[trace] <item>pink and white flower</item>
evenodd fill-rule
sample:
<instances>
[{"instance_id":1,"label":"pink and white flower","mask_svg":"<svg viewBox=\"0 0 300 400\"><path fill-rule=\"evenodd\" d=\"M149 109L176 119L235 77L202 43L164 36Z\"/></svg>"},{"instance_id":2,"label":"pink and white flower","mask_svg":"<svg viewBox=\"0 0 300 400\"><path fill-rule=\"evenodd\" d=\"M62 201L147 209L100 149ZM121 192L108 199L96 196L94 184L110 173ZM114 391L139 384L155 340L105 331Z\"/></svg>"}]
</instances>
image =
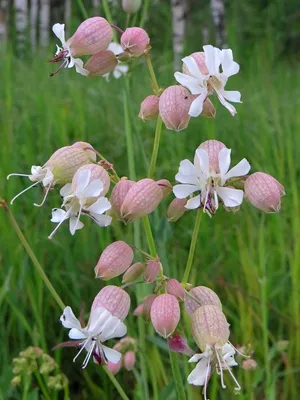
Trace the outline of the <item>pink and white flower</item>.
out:
<instances>
[{"instance_id":1,"label":"pink and white flower","mask_svg":"<svg viewBox=\"0 0 300 400\"><path fill-rule=\"evenodd\" d=\"M65 328L70 329L69 334L70 339L78 341L80 349L73 361L75 361L84 349L87 353L81 368L85 368L92 356L95 362L99 364L106 364L110 362L115 364L119 362L121 358L121 353L104 345L103 343L110 339L122 337L127 333L126 325L119 319L111 314L109 311L102 307L98 307L92 310L90 316L89 321L86 327L83 327L80 322L75 316L71 308L69 306L64 309L63 315L60 317L60 321Z\"/></svg>"},{"instance_id":2,"label":"pink and white flower","mask_svg":"<svg viewBox=\"0 0 300 400\"><path fill-rule=\"evenodd\" d=\"M234 106L228 102L241 102L241 94L237 91L226 91L225 86L229 78L239 72L239 65L233 59L233 54L231 49L221 50L210 45L203 46L205 59L205 64L206 68L200 68L193 56L189 56L182 59L187 73L177 72L174 75L176 80L190 91L192 95L199 95L191 104L189 111L189 116L196 117L200 115L203 109L203 103L209 95L215 92L217 95L222 105L227 108L232 115L236 115L236 110Z\"/></svg>"},{"instance_id":3,"label":"pink and white flower","mask_svg":"<svg viewBox=\"0 0 300 400\"><path fill-rule=\"evenodd\" d=\"M127 74L129 68L127 64L122 63L119 61L116 67L110 72L102 76L104 76L108 81L108 79L111 73L115 79L118 79L123 76ZM111 42L108 47L109 48L106 49L111 51L117 56L124 52L124 51L121 45L115 42Z\"/></svg>"},{"instance_id":4,"label":"pink and white flower","mask_svg":"<svg viewBox=\"0 0 300 400\"><path fill-rule=\"evenodd\" d=\"M232 208L240 206L243 200L244 191L233 187L228 187L229 179L242 177L248 174L251 167L248 161L244 158L235 166L229 170L231 158L231 150L225 147L219 151L218 156L219 172L215 171L209 162L209 153L200 147L196 151L194 159L194 164L186 159L181 161L178 173L175 178L180 184L174 186L173 191L176 197L181 199L186 198L196 192L200 193L188 200L185 206L186 209L196 209L203 205L203 210L210 215L215 213L219 206L219 197L226 208Z\"/></svg>"}]
</instances>

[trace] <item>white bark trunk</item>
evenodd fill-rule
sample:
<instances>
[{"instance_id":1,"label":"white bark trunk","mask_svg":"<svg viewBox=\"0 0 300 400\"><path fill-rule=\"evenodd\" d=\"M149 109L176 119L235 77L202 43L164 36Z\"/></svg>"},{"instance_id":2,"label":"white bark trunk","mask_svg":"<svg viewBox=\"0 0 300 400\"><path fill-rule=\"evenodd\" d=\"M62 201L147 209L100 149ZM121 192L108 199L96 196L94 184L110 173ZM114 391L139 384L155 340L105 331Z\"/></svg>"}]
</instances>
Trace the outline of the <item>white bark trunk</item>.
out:
<instances>
[{"instance_id":1,"label":"white bark trunk","mask_svg":"<svg viewBox=\"0 0 300 400\"><path fill-rule=\"evenodd\" d=\"M35 51L37 46L37 27L38 7L38 0L31 0L30 11L30 37L31 47L33 51Z\"/></svg>"},{"instance_id":2,"label":"white bark trunk","mask_svg":"<svg viewBox=\"0 0 300 400\"><path fill-rule=\"evenodd\" d=\"M7 28L8 8L8 4L7 0L0 0L0 47L2 47L4 43L4 45L5 45L7 38Z\"/></svg>"},{"instance_id":3,"label":"white bark trunk","mask_svg":"<svg viewBox=\"0 0 300 400\"><path fill-rule=\"evenodd\" d=\"M27 22L28 14L28 1L26 0L15 0L16 18L17 41L17 46L19 53L25 53L26 37L26 32L28 24Z\"/></svg>"},{"instance_id":4,"label":"white bark trunk","mask_svg":"<svg viewBox=\"0 0 300 400\"><path fill-rule=\"evenodd\" d=\"M71 17L72 11L72 7L71 0L65 0L64 17L65 26L66 30L66 38L70 37L69 36L70 30Z\"/></svg>"},{"instance_id":5,"label":"white bark trunk","mask_svg":"<svg viewBox=\"0 0 300 400\"><path fill-rule=\"evenodd\" d=\"M100 13L100 0L92 0L93 11L93 15L94 15L98 16Z\"/></svg>"},{"instance_id":6,"label":"white bark trunk","mask_svg":"<svg viewBox=\"0 0 300 400\"><path fill-rule=\"evenodd\" d=\"M181 67L181 59L184 48L184 41L186 22L187 4L186 0L171 0L172 14L173 41L174 66L174 69L177 70Z\"/></svg>"},{"instance_id":7,"label":"white bark trunk","mask_svg":"<svg viewBox=\"0 0 300 400\"><path fill-rule=\"evenodd\" d=\"M226 40L225 19L225 13L224 0L211 0L210 2L212 17L215 26L215 30L216 44L218 48L226 47Z\"/></svg>"},{"instance_id":8,"label":"white bark trunk","mask_svg":"<svg viewBox=\"0 0 300 400\"><path fill-rule=\"evenodd\" d=\"M43 47L47 47L49 43L50 21L50 0L40 0L40 45Z\"/></svg>"}]
</instances>

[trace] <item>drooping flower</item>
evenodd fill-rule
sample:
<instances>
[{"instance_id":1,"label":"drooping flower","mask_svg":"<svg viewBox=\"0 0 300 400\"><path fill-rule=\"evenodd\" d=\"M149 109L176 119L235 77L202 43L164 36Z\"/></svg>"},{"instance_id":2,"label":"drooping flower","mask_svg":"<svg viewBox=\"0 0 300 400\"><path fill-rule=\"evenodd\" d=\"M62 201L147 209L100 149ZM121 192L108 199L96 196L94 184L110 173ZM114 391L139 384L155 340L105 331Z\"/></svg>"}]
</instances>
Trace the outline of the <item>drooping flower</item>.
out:
<instances>
[{"instance_id":1,"label":"drooping flower","mask_svg":"<svg viewBox=\"0 0 300 400\"><path fill-rule=\"evenodd\" d=\"M65 220L69 219L70 234L74 235L77 229L78 230L84 226L79 217L83 214L88 216L96 222L99 226L104 227L108 226L111 222L112 218L104 213L111 208L110 202L104 196L108 190L107 185L107 179L109 183L109 177L106 171L100 165L91 164L79 169L74 176L71 184L67 184L61 189L60 193L64 200L62 207L65 209L53 209L51 222L58 223L58 225L50 235L48 239L51 239L59 227Z\"/></svg>"},{"instance_id":2,"label":"drooping flower","mask_svg":"<svg viewBox=\"0 0 300 400\"><path fill-rule=\"evenodd\" d=\"M178 301L176 297L170 294L161 294L155 298L151 306L150 317L151 315L151 321L156 332L160 335L166 339L173 333L177 326L180 320L180 307Z\"/></svg>"},{"instance_id":3,"label":"drooping flower","mask_svg":"<svg viewBox=\"0 0 300 400\"><path fill-rule=\"evenodd\" d=\"M127 331L125 324L119 319L111 314L109 311L102 307L95 308L91 311L89 321L86 327L83 327L80 322L75 316L71 308L69 306L64 309L62 316L60 317L60 321L65 328L70 329L69 334L70 339L75 340L80 349L73 361L78 357L83 350L86 350L87 354L82 364L82 368L86 367L91 357L99 364L107 364L109 361L115 364L119 362L121 358L121 353L104 345L103 343L110 339L124 336Z\"/></svg>"},{"instance_id":4,"label":"drooping flower","mask_svg":"<svg viewBox=\"0 0 300 400\"><path fill-rule=\"evenodd\" d=\"M196 151L193 165L188 159L181 161L178 174L174 177L181 184L173 186L173 192L177 198L185 198L198 191L199 194L189 199L185 207L188 209L196 209L203 205L203 211L212 216L218 208L220 198L225 207L232 208L240 206L243 200L244 191L230 186L230 179L246 176L251 167L246 159L241 160L238 164L229 170L231 158L231 150L225 147L220 150L218 154L218 163L219 171L215 170L209 161L209 153L200 146Z\"/></svg>"},{"instance_id":5,"label":"drooping flower","mask_svg":"<svg viewBox=\"0 0 300 400\"><path fill-rule=\"evenodd\" d=\"M118 63L112 71L102 76L104 76L108 81L108 79L111 73L112 74L114 78L119 79L122 75L126 75L128 71L129 68L127 64L121 63L119 60ZM111 42L108 47L107 50L108 50L115 54L115 55L118 59L118 56L124 52L124 51L121 45L115 42Z\"/></svg>"},{"instance_id":6,"label":"drooping flower","mask_svg":"<svg viewBox=\"0 0 300 400\"><path fill-rule=\"evenodd\" d=\"M147 32L143 29L139 27L131 27L126 29L124 33L122 35L120 40L122 48L127 52L134 55L139 55L147 51L148 47L149 47L150 39Z\"/></svg>"},{"instance_id":7,"label":"drooping flower","mask_svg":"<svg viewBox=\"0 0 300 400\"><path fill-rule=\"evenodd\" d=\"M203 46L204 52L204 63L199 61L199 57L193 55L183 58L184 68L185 73L176 72L174 76L179 83L190 90L191 94L199 96L192 102L189 111L189 115L193 117L199 116L203 109L203 103L209 94L216 93L222 105L226 107L232 115L236 115L236 110L234 106L228 102L241 102L241 94L237 91L226 91L225 86L229 77L233 76L239 72L239 65L233 59L233 54L231 49L221 50L210 45Z\"/></svg>"}]
</instances>

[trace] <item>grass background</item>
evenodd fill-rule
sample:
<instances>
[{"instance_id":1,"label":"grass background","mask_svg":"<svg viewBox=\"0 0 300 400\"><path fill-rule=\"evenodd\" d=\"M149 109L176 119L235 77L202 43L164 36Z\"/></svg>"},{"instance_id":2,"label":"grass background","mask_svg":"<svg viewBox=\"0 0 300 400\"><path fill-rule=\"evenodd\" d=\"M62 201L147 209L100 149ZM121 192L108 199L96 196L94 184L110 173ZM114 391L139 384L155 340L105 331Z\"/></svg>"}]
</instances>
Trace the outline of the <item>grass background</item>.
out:
<instances>
[{"instance_id":1,"label":"grass background","mask_svg":"<svg viewBox=\"0 0 300 400\"><path fill-rule=\"evenodd\" d=\"M186 130L178 133L164 129L156 171L156 179L167 178L173 182L180 160L193 157L196 146L208 139L221 139L232 151L233 164L245 156L252 165L252 171L263 171L275 176L287 188L281 211L278 215L265 215L244 202L240 212L233 214L220 210L213 219L203 217L190 282L211 287L221 298L226 316L231 325L231 340L234 344L251 345L258 367L255 371L234 370L242 388L239 399L296 399L299 391L300 355L300 260L299 177L300 161L299 64L297 60L278 56L276 44L266 35L246 50L237 38L234 21L228 25L229 35L228 40L241 66L241 74L231 79L229 88L242 91L243 104L237 105L238 113L234 118L213 99L218 111L215 120L193 119ZM56 77L48 79L51 67L44 62L50 55L40 53L21 61L9 51L1 55L0 114L1 147L0 195L8 201L29 183L19 178L5 179L10 172L28 172L31 165L42 165L56 149L79 140L88 141L111 161L120 175L129 176L126 140L129 127L133 133L135 171L138 178L145 177L152 148L155 123L144 123L137 118L140 101L152 91L145 63L141 60L133 64L128 79L106 82L102 78L85 79L71 71L63 71ZM33 378L28 394L11 387L13 357L30 345L39 346L54 357L69 380L71 399L120 398L101 369L91 363L83 373L79 363L72 364L75 349L51 352L53 346L67 337L67 333L58 322L61 311L44 286L2 210L0 214L1 243L0 264L0 317L1 359L0 394L4 399L42 398L39 385ZM64 301L79 313L82 303L88 308L104 282L94 279L93 269L102 251L110 242L121 238L132 244L134 239L133 226L125 227L119 223L106 229L101 229L85 220L85 228L72 238L64 225L51 242L46 238L54 227L50 221L51 209L60 205L59 195L54 190L43 209L33 208L32 203L41 198L41 189L34 189L16 201L11 210L54 286ZM145 328L146 347L138 352L139 356L134 373L122 371L116 376L130 399L145 399L147 395L141 373L142 367L146 372L150 399L177 399L165 342L154 335L152 328L130 315L127 320L129 336L139 337ZM181 279L187 257L195 213L189 212L175 224L168 223L165 214L171 195L150 218L158 250L167 275ZM166 49L170 34L167 30L164 51L153 51L153 61L160 85L164 88L173 83L172 54ZM209 399L232 399L233 387L227 376L227 391L222 391L215 376L209 390ZM132 300L131 310L150 288L129 289ZM201 399L200 389L186 386L188 399ZM188 373L187 356L179 356L183 379ZM187 52L201 49L197 40L187 43ZM280 340L289 340L287 351L280 350ZM146 241L141 228L139 238L146 251ZM50 398L60 398L61 394L50 392ZM129 124L125 125L125 114L130 115ZM154 36L153 44L161 40L160 36ZM189 332L187 317L184 331ZM117 277L112 283L120 284Z\"/></svg>"}]
</instances>

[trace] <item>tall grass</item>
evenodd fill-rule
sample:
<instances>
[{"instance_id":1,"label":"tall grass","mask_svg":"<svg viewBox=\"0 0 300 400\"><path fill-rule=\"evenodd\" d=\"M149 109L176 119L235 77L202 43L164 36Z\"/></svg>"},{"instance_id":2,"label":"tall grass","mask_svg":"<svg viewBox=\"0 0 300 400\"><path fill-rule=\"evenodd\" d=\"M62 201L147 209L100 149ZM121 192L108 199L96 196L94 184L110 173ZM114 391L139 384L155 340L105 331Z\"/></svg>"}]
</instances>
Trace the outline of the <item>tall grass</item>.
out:
<instances>
[{"instance_id":1,"label":"tall grass","mask_svg":"<svg viewBox=\"0 0 300 400\"><path fill-rule=\"evenodd\" d=\"M233 119L225 109L218 107L216 120L193 119L185 131L177 133L164 128L155 176L167 178L173 182L180 160L193 157L194 149L204 140L216 138L232 149L233 163L246 156L255 171L262 170L275 176L284 184L287 192L280 215L264 215L244 202L240 212L233 214L220 211L212 220L204 216L201 223L194 263L190 279L191 283L207 285L218 293L231 326L231 342L252 347L258 366L254 371L235 370L243 389L240 399L274 399L297 398L300 360L300 248L298 241L300 234L299 189L300 152L299 73L294 72L300 67L273 61L270 52L271 43L267 42L257 46L248 59L241 60L241 73L233 79L232 86L242 92L244 104L238 106L238 114ZM145 64L138 61L132 66L129 84L123 79L107 82L102 79L83 79L70 70L48 80L49 67L42 54L21 62L9 53L1 58L0 113L1 148L0 195L8 201L28 184L19 177L6 182L6 175L12 172L28 172L31 165L42 165L54 150L77 140L88 141L110 160L121 175L142 177L146 175L153 142L154 123L142 123L137 117L140 101L152 91ZM1 212L0 300L1 310L0 318L1 356L0 392L3 398L21 398L19 392L10 386L12 376L12 358L29 345L39 346L54 357L69 380L71 398L119 398L101 368L91 364L84 373L78 364L72 364L73 349L51 353L51 348L67 336L58 323L60 310L44 286L8 221L6 214ZM104 283L94 279L93 269L102 250L113 240L124 237L130 242L138 241L146 248L146 240L139 225L124 227L118 223L108 229L101 229L86 220L86 227L71 238L65 225L50 242L47 237L53 228L50 219L51 208L60 205L58 193L52 193L43 209L34 208L31 204L41 197L40 189L33 189L15 202L11 209L40 262L63 301L79 312L83 303L88 310L93 297ZM151 328L130 315L127 320L129 336L144 338L139 349L140 358L133 373L122 371L116 376L130 399L144 399L148 397L152 399L175 399L176 395L166 343L156 336ZM195 214L191 211L175 224L168 223L165 216L168 198L150 218L158 251L167 275L181 279L188 253ZM172 84L171 54L154 54L154 65L162 87ZM215 377L210 390L209 399L232 399L233 387L228 377L228 389L222 392ZM186 377L190 369L186 356L179 358L182 376ZM200 390L184 384L190 399L200 399ZM40 398L38 384L31 384L27 398ZM134 152L129 163L126 147L132 139ZM289 340L287 354L280 349L280 340ZM140 287L137 292L138 301L148 292ZM136 305L132 289L132 308Z\"/></svg>"}]
</instances>

